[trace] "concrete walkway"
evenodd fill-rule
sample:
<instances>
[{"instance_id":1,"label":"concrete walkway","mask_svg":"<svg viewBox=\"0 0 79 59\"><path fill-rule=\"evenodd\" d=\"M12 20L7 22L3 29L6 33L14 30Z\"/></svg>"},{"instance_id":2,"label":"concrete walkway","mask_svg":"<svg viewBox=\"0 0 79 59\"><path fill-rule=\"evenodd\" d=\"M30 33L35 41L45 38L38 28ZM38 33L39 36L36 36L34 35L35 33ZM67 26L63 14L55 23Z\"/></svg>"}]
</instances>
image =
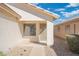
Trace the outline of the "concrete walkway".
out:
<instances>
[{"instance_id":1,"label":"concrete walkway","mask_svg":"<svg viewBox=\"0 0 79 59\"><path fill-rule=\"evenodd\" d=\"M36 47L37 46L33 47L32 52L31 50L30 56L42 56L40 55L45 56L45 52L44 47L41 46L41 47L38 46Z\"/></svg>"},{"instance_id":2,"label":"concrete walkway","mask_svg":"<svg viewBox=\"0 0 79 59\"><path fill-rule=\"evenodd\" d=\"M8 55L13 56L56 56L56 54L54 50L44 44L40 43L26 42L28 41L24 40L22 42L17 45L17 46L13 48L9 51Z\"/></svg>"}]
</instances>

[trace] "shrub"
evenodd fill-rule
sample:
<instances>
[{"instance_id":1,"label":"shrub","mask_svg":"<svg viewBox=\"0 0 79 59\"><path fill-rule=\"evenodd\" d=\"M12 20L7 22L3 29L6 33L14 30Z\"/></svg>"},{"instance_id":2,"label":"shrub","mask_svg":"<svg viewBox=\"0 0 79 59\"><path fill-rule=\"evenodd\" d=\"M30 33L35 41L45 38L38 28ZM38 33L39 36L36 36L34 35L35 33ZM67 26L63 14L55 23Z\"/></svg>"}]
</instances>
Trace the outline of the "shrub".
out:
<instances>
[{"instance_id":1,"label":"shrub","mask_svg":"<svg viewBox=\"0 0 79 59\"><path fill-rule=\"evenodd\" d=\"M0 56L6 56L6 54L4 54L1 50L0 52Z\"/></svg>"},{"instance_id":2,"label":"shrub","mask_svg":"<svg viewBox=\"0 0 79 59\"><path fill-rule=\"evenodd\" d=\"M66 36L66 39L68 44L71 51L79 54L79 35L75 34L70 34Z\"/></svg>"}]
</instances>

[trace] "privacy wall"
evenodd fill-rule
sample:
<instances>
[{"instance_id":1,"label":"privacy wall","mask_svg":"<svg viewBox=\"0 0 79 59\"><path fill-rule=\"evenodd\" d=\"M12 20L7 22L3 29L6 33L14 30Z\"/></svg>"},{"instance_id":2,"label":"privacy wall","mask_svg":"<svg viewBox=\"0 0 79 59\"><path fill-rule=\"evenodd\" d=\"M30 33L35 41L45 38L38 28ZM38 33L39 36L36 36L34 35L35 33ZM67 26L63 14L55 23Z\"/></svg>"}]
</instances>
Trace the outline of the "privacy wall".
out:
<instances>
[{"instance_id":1,"label":"privacy wall","mask_svg":"<svg viewBox=\"0 0 79 59\"><path fill-rule=\"evenodd\" d=\"M22 41L22 35L20 31L20 28L18 22L14 21L13 20L13 19L6 18L8 17L6 16L0 15L0 51L6 51L13 47L20 42L21 39Z\"/></svg>"}]
</instances>

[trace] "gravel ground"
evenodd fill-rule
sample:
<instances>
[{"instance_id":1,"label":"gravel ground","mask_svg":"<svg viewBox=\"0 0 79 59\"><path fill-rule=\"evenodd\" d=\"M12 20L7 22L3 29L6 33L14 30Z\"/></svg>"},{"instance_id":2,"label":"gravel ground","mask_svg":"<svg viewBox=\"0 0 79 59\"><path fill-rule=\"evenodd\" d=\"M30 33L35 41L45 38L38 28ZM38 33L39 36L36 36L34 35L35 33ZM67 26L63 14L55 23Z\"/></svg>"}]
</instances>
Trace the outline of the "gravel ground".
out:
<instances>
[{"instance_id":1,"label":"gravel ground","mask_svg":"<svg viewBox=\"0 0 79 59\"><path fill-rule=\"evenodd\" d=\"M78 54L73 53L70 51L66 41L63 39L62 39L55 37L54 40L55 38L54 46L52 47L58 56L78 56Z\"/></svg>"}]
</instances>

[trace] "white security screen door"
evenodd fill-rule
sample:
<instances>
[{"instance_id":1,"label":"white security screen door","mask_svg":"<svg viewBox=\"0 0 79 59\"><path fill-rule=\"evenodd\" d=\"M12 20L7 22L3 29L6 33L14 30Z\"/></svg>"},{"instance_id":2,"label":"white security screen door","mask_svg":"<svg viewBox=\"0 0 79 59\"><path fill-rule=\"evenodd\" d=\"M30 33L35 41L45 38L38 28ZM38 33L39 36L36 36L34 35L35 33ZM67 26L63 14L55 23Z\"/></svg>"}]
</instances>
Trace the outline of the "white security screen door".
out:
<instances>
[{"instance_id":1,"label":"white security screen door","mask_svg":"<svg viewBox=\"0 0 79 59\"><path fill-rule=\"evenodd\" d=\"M27 36L35 36L36 34L36 24L24 24L24 35Z\"/></svg>"}]
</instances>

